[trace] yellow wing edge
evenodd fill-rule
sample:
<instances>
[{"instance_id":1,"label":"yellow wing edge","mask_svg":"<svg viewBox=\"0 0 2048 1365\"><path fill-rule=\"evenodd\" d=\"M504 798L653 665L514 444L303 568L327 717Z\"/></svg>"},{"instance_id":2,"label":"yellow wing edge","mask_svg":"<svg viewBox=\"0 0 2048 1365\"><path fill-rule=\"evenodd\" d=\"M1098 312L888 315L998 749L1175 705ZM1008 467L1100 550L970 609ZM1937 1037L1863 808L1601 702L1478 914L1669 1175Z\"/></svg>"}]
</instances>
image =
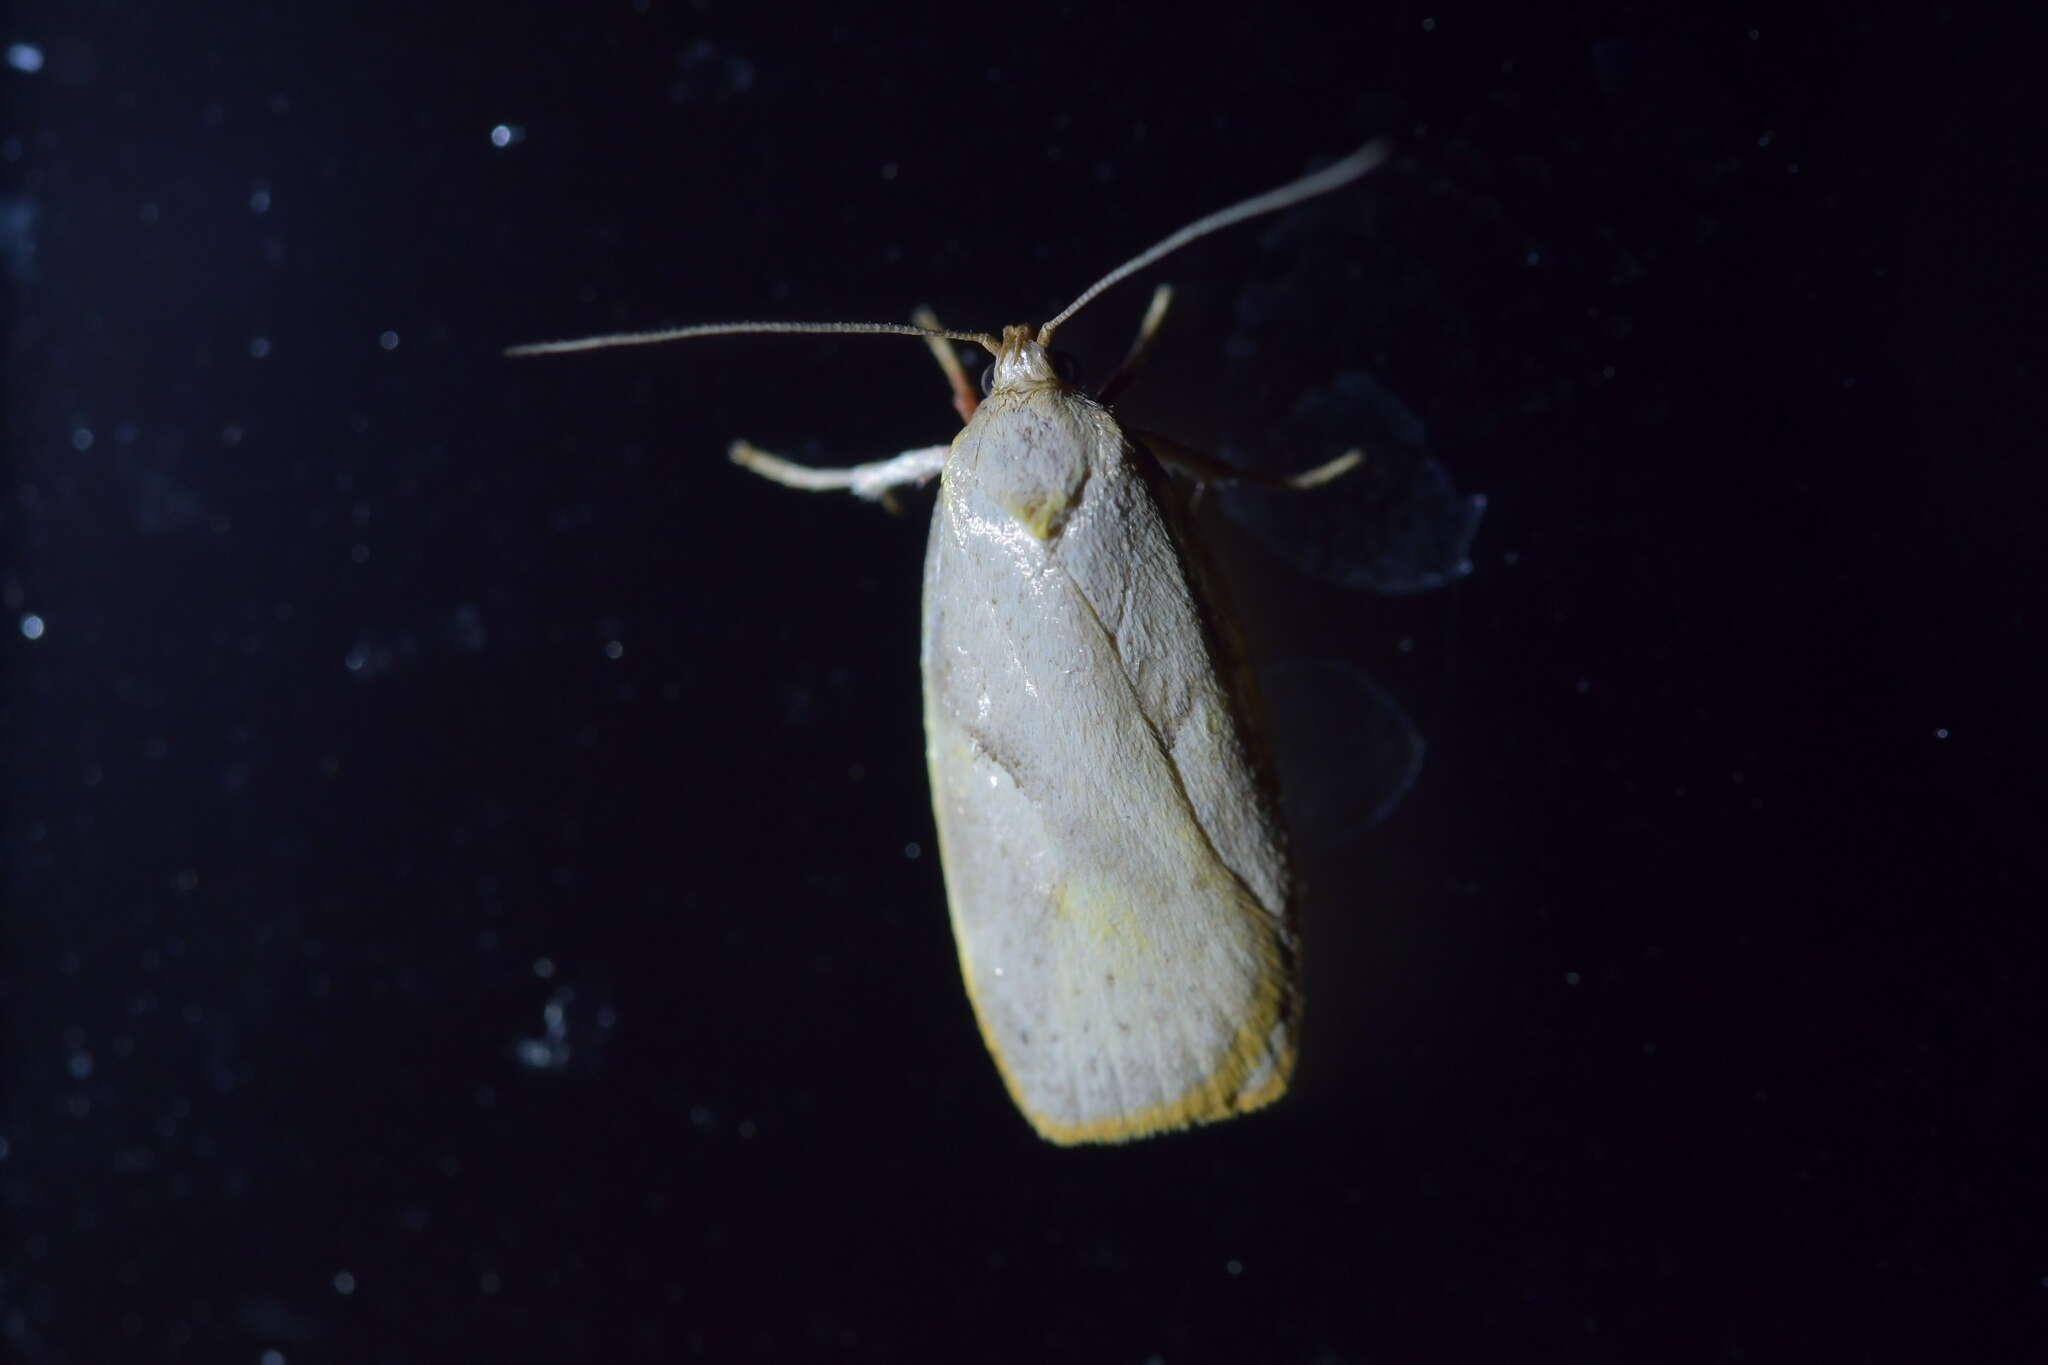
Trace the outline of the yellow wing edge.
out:
<instances>
[{"instance_id":1,"label":"yellow wing edge","mask_svg":"<svg viewBox=\"0 0 2048 1365\"><path fill-rule=\"evenodd\" d=\"M989 1024L976 990L970 953L955 933L963 980L983 1040L1014 1104L1041 1137L1059 1146L1124 1142L1239 1116L1269 1105L1286 1094L1294 1068L1296 1049L1292 1026L1285 1029L1279 1051L1273 1051L1273 1036L1293 1004L1292 979L1273 942L1274 927L1266 924L1261 975L1246 1018L1211 1070L1174 1099L1104 1118L1076 1123L1059 1121L1035 1109L1018 1082ZM1244 1090L1246 1081L1270 1058L1273 1074L1253 1090ZM1247 906L1244 913L1264 915Z\"/></svg>"}]
</instances>

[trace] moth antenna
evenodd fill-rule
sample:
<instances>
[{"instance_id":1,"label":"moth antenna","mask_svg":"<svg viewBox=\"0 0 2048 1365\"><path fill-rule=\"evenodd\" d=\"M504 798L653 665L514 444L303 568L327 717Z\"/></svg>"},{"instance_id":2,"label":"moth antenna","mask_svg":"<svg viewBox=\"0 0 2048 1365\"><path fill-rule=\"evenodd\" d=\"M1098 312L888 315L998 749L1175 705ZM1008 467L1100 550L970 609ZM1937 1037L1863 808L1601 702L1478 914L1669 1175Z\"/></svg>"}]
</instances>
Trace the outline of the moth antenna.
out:
<instances>
[{"instance_id":1,"label":"moth antenna","mask_svg":"<svg viewBox=\"0 0 2048 1365\"><path fill-rule=\"evenodd\" d=\"M1192 222L1100 278L1038 332L1040 344L1049 344L1052 332L1100 294L1126 278L1200 238L1250 218L1284 209L1339 188L1380 166L1391 153L1391 142L1379 138L1330 166L1275 189L1231 205Z\"/></svg>"},{"instance_id":2,"label":"moth antenna","mask_svg":"<svg viewBox=\"0 0 2048 1365\"><path fill-rule=\"evenodd\" d=\"M814 322L771 322L750 321L694 325L637 332L607 334L575 339L524 344L507 348L503 354L513 357L569 353L641 345L650 345L701 337L744 334L814 334L821 333L902 335L978 343L995 356L1000 351L998 339L984 333L929 328L897 323Z\"/></svg>"}]
</instances>

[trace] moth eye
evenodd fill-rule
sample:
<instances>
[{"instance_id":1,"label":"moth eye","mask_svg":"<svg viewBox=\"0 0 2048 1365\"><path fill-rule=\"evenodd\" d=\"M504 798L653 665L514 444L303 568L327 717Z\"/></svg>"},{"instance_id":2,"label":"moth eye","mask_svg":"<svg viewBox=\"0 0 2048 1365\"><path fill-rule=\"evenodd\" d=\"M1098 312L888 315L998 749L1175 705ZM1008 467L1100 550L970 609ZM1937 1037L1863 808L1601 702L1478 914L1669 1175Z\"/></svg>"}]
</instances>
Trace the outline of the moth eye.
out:
<instances>
[{"instance_id":1,"label":"moth eye","mask_svg":"<svg viewBox=\"0 0 2048 1365\"><path fill-rule=\"evenodd\" d=\"M993 389L995 373L995 366L993 361L983 369L980 378L980 390L983 397L987 397L991 395Z\"/></svg>"},{"instance_id":2,"label":"moth eye","mask_svg":"<svg viewBox=\"0 0 2048 1365\"><path fill-rule=\"evenodd\" d=\"M1054 370L1061 383L1071 388L1080 386L1080 369L1078 363L1072 354L1058 349L1053 349L1049 353Z\"/></svg>"}]
</instances>

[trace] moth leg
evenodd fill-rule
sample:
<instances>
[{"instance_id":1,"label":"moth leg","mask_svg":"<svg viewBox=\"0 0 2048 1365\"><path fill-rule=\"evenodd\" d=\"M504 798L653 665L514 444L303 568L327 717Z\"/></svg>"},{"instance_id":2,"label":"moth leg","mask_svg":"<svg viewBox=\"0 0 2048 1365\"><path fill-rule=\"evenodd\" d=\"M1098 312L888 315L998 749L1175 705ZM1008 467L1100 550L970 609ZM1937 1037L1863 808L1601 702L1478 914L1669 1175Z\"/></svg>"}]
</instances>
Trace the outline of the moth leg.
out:
<instances>
[{"instance_id":1,"label":"moth leg","mask_svg":"<svg viewBox=\"0 0 2048 1365\"><path fill-rule=\"evenodd\" d=\"M1156 287L1137 334L1125 356L1096 392L1097 401L1107 405L1129 385L1150 349L1172 299L1172 287L1162 284Z\"/></svg>"},{"instance_id":2,"label":"moth leg","mask_svg":"<svg viewBox=\"0 0 2048 1365\"><path fill-rule=\"evenodd\" d=\"M1198 486L1213 482L1243 482L1269 487L1306 491L1331 482L1361 465L1366 457L1362 449L1355 448L1323 464L1293 474L1281 475L1235 468L1209 455L1194 451L1153 433L1133 433L1134 438L1144 445L1160 462L1194 480Z\"/></svg>"},{"instance_id":3,"label":"moth leg","mask_svg":"<svg viewBox=\"0 0 2048 1365\"><path fill-rule=\"evenodd\" d=\"M951 341L942 337L928 336L925 340L935 359L953 388L953 406L963 422L969 421L979 406L975 387L969 380ZM921 306L913 313L912 320L916 325L934 331L940 330L940 324L930 307Z\"/></svg>"},{"instance_id":4,"label":"moth leg","mask_svg":"<svg viewBox=\"0 0 2048 1365\"><path fill-rule=\"evenodd\" d=\"M894 505L889 495L897 488L923 483L941 472L950 447L944 445L911 450L885 460L842 468L821 468L803 465L764 451L743 440L734 442L728 453L733 462L767 479L787 487L808 491L849 491L862 499Z\"/></svg>"}]
</instances>

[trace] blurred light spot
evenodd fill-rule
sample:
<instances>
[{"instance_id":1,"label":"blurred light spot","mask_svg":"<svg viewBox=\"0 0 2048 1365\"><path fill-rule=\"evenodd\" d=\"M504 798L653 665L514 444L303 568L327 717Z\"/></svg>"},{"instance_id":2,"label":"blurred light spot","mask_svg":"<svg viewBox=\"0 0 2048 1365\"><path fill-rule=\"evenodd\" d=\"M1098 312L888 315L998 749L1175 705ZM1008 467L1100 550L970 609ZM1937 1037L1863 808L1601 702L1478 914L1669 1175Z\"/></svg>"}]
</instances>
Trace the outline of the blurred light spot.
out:
<instances>
[{"instance_id":1,"label":"blurred light spot","mask_svg":"<svg viewBox=\"0 0 2048 1365\"><path fill-rule=\"evenodd\" d=\"M27 639L32 641L41 639L45 632L45 621L40 615L33 613L24 613L20 619L19 628L22 635Z\"/></svg>"},{"instance_id":2,"label":"blurred light spot","mask_svg":"<svg viewBox=\"0 0 2048 1365\"><path fill-rule=\"evenodd\" d=\"M80 427L73 430L70 439L74 449L80 452L89 451L94 444L95 438L92 429Z\"/></svg>"},{"instance_id":3,"label":"blurred light spot","mask_svg":"<svg viewBox=\"0 0 2048 1365\"><path fill-rule=\"evenodd\" d=\"M1575 971L1569 971L1564 975L1565 983L1569 986L1575 987L1579 984L1581 979L1579 973Z\"/></svg>"},{"instance_id":4,"label":"blurred light spot","mask_svg":"<svg viewBox=\"0 0 2048 1365\"><path fill-rule=\"evenodd\" d=\"M266 1349L259 1355L259 1365L286 1365L286 1358L281 1351L273 1349Z\"/></svg>"},{"instance_id":5,"label":"blurred light spot","mask_svg":"<svg viewBox=\"0 0 2048 1365\"><path fill-rule=\"evenodd\" d=\"M548 979L553 977L556 971L556 965L551 958L543 956L534 960L532 968L534 974L541 979Z\"/></svg>"},{"instance_id":6,"label":"blurred light spot","mask_svg":"<svg viewBox=\"0 0 2048 1365\"><path fill-rule=\"evenodd\" d=\"M67 1062L69 1074L76 1080L84 1080L90 1078L94 1069L94 1060L91 1052L82 1048L71 1052Z\"/></svg>"},{"instance_id":7,"label":"blurred light spot","mask_svg":"<svg viewBox=\"0 0 2048 1365\"><path fill-rule=\"evenodd\" d=\"M622 642L615 639L607 642L604 647L604 652L608 658L616 660L622 657L624 650Z\"/></svg>"},{"instance_id":8,"label":"blurred light spot","mask_svg":"<svg viewBox=\"0 0 2048 1365\"><path fill-rule=\"evenodd\" d=\"M566 1051L546 1040L538 1039L523 1039L517 1045L516 1054L521 1064L536 1070L554 1069L566 1061Z\"/></svg>"},{"instance_id":9,"label":"blurred light spot","mask_svg":"<svg viewBox=\"0 0 2048 1365\"><path fill-rule=\"evenodd\" d=\"M378 342L381 348L388 352L396 349L400 343L399 334L391 330L386 330L379 335Z\"/></svg>"},{"instance_id":10,"label":"blurred light spot","mask_svg":"<svg viewBox=\"0 0 2048 1365\"><path fill-rule=\"evenodd\" d=\"M35 73L42 69L45 60L43 50L37 44L22 42L9 44L6 54L7 63L11 68L26 73Z\"/></svg>"},{"instance_id":11,"label":"blurred light spot","mask_svg":"<svg viewBox=\"0 0 2048 1365\"><path fill-rule=\"evenodd\" d=\"M0 260L4 260L7 275L23 282L33 278L37 247L36 228L40 213L39 202L25 195L0 195ZM8 160L19 159L13 151L14 140L10 139Z\"/></svg>"},{"instance_id":12,"label":"blurred light spot","mask_svg":"<svg viewBox=\"0 0 2048 1365\"><path fill-rule=\"evenodd\" d=\"M356 1280L352 1273L344 1269L335 1273L332 1282L336 1292L344 1296L352 1294L356 1287Z\"/></svg>"},{"instance_id":13,"label":"blurred light spot","mask_svg":"<svg viewBox=\"0 0 2048 1365\"><path fill-rule=\"evenodd\" d=\"M916 860L920 858L922 850L919 843L913 841L905 844L903 849L904 855L908 860Z\"/></svg>"},{"instance_id":14,"label":"blurred light spot","mask_svg":"<svg viewBox=\"0 0 2048 1365\"><path fill-rule=\"evenodd\" d=\"M224 428L221 434L222 444L232 447L239 445L243 437L243 430L239 425L231 424Z\"/></svg>"},{"instance_id":15,"label":"blurred light spot","mask_svg":"<svg viewBox=\"0 0 2048 1365\"><path fill-rule=\"evenodd\" d=\"M561 1070L568 1067L579 1049L587 1053L603 1045L617 1024L617 1012L605 1005L594 1006L589 999L580 999L576 987L559 985L553 991L542 1007L542 1036L517 1039L512 1052L520 1064L534 1070Z\"/></svg>"},{"instance_id":16,"label":"blurred light spot","mask_svg":"<svg viewBox=\"0 0 2048 1365\"><path fill-rule=\"evenodd\" d=\"M248 205L251 211L256 214L264 214L271 208L273 200L270 190L259 182L249 196Z\"/></svg>"},{"instance_id":17,"label":"blurred light spot","mask_svg":"<svg viewBox=\"0 0 2048 1365\"><path fill-rule=\"evenodd\" d=\"M489 134L492 145L498 148L506 148L523 141L527 134L523 126L506 124L501 123L493 126Z\"/></svg>"},{"instance_id":18,"label":"blurred light spot","mask_svg":"<svg viewBox=\"0 0 2048 1365\"><path fill-rule=\"evenodd\" d=\"M747 59L722 51L709 42L698 40L678 56L680 76L669 88L671 101L678 102L693 98L725 99L744 94L752 88L756 73L755 65Z\"/></svg>"},{"instance_id":19,"label":"blurred light spot","mask_svg":"<svg viewBox=\"0 0 2048 1365\"><path fill-rule=\"evenodd\" d=\"M1950 732L1948 728L1943 727L1935 729L1934 736L1939 740L1945 740L1949 738Z\"/></svg>"},{"instance_id":20,"label":"blurred light spot","mask_svg":"<svg viewBox=\"0 0 2048 1365\"><path fill-rule=\"evenodd\" d=\"M353 642L345 658L351 672L359 678L366 679L386 676L417 662L421 656L421 644L417 637L405 631L390 637L364 630Z\"/></svg>"},{"instance_id":21,"label":"blurred light spot","mask_svg":"<svg viewBox=\"0 0 2048 1365\"><path fill-rule=\"evenodd\" d=\"M488 635L480 609L473 604L464 603L453 608L444 620L444 637L449 646L463 653L480 653L487 645Z\"/></svg>"},{"instance_id":22,"label":"blurred light spot","mask_svg":"<svg viewBox=\"0 0 2048 1365\"><path fill-rule=\"evenodd\" d=\"M248 350L252 358L259 359L267 357L271 351L271 345L267 338L258 336L250 339Z\"/></svg>"}]
</instances>

